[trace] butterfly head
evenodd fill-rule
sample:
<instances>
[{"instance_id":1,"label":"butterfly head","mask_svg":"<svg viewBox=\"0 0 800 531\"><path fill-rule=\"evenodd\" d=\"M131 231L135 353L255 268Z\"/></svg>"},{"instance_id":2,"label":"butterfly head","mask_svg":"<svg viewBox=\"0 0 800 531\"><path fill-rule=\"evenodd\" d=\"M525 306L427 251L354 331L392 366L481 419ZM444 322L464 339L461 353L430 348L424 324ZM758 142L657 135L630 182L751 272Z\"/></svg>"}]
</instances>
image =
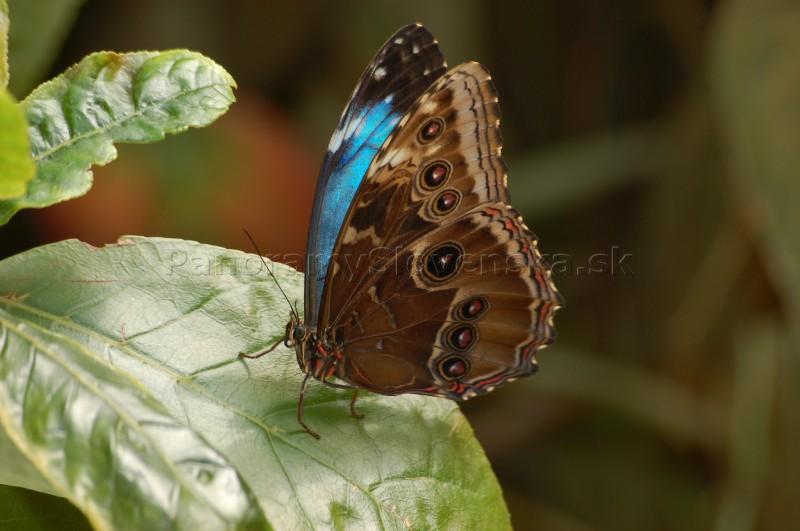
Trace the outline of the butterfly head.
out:
<instances>
[{"instance_id":1,"label":"butterfly head","mask_svg":"<svg viewBox=\"0 0 800 531\"><path fill-rule=\"evenodd\" d=\"M313 342L309 329L305 325L293 312L289 321L286 325L284 339L285 346L289 348L295 348L299 365L305 370L305 359L304 352L309 344Z\"/></svg>"},{"instance_id":2,"label":"butterfly head","mask_svg":"<svg viewBox=\"0 0 800 531\"><path fill-rule=\"evenodd\" d=\"M307 328L303 323L296 320L294 315L291 320L287 325L287 341L292 343L288 346L292 346L304 342L309 334Z\"/></svg>"},{"instance_id":3,"label":"butterfly head","mask_svg":"<svg viewBox=\"0 0 800 531\"><path fill-rule=\"evenodd\" d=\"M284 343L286 347L295 349L298 363L302 370L306 373L313 370L316 364L315 362L317 346L318 341L315 334L311 333L311 329L304 324L293 312L286 326L284 338Z\"/></svg>"}]
</instances>

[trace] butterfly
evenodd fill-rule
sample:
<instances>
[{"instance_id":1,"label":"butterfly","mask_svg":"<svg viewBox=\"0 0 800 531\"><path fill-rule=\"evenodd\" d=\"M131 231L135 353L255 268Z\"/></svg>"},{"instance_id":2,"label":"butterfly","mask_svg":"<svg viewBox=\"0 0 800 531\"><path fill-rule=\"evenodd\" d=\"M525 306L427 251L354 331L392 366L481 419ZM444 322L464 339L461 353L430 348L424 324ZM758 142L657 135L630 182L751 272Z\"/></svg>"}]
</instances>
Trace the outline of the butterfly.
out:
<instances>
[{"instance_id":1,"label":"butterfly","mask_svg":"<svg viewBox=\"0 0 800 531\"><path fill-rule=\"evenodd\" d=\"M349 410L356 417L355 402L359 388L387 395L413 393L465 400L536 371L535 352L555 340L553 314L563 303L537 248L537 240L509 203L506 165L501 156L500 113L496 89L486 68L472 61L448 70L436 40L423 25L414 24L401 28L381 47L362 75L330 141L317 185L307 247L304 317L293 307L282 343L295 349L299 366L305 373L298 406L298 421L307 433L319 438L303 419L303 398L310 377L332 386L355 389ZM259 357L276 346L246 357Z\"/></svg>"}]
</instances>

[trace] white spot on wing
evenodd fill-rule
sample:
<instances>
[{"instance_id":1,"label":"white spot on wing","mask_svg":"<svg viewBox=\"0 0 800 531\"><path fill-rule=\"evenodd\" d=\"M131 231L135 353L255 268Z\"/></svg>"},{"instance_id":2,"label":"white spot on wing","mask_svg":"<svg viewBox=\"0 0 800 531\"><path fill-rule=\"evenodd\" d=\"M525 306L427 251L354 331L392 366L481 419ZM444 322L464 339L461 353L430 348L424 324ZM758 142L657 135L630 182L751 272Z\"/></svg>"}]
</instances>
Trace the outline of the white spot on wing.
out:
<instances>
[{"instance_id":1,"label":"white spot on wing","mask_svg":"<svg viewBox=\"0 0 800 531\"><path fill-rule=\"evenodd\" d=\"M434 112L433 111L435 110L436 106L436 102L432 101L433 100L428 99L421 105L420 106L420 112L429 114Z\"/></svg>"},{"instance_id":2,"label":"white spot on wing","mask_svg":"<svg viewBox=\"0 0 800 531\"><path fill-rule=\"evenodd\" d=\"M414 54L418 54L420 50L419 46L415 43L412 47L412 53Z\"/></svg>"},{"instance_id":3,"label":"white spot on wing","mask_svg":"<svg viewBox=\"0 0 800 531\"><path fill-rule=\"evenodd\" d=\"M397 165L402 162L406 160L410 159L409 153L405 147L398 147L394 152L389 155L391 155L388 159L388 163L395 165Z\"/></svg>"},{"instance_id":4,"label":"white spot on wing","mask_svg":"<svg viewBox=\"0 0 800 531\"><path fill-rule=\"evenodd\" d=\"M354 226L349 226L344 234L342 238L343 242L349 244L353 244L363 240L368 239L373 246L379 246L382 240L377 236L374 225L367 230L357 231Z\"/></svg>"},{"instance_id":5,"label":"white spot on wing","mask_svg":"<svg viewBox=\"0 0 800 531\"><path fill-rule=\"evenodd\" d=\"M379 81L385 77L386 73L386 71L385 67L381 66L381 67L376 68L373 74L373 79L377 81Z\"/></svg>"},{"instance_id":6,"label":"white spot on wing","mask_svg":"<svg viewBox=\"0 0 800 531\"><path fill-rule=\"evenodd\" d=\"M333 134L330 140L328 148L328 152L332 153L336 151L341 146L344 136L345 131L341 128L337 128Z\"/></svg>"},{"instance_id":7,"label":"white spot on wing","mask_svg":"<svg viewBox=\"0 0 800 531\"><path fill-rule=\"evenodd\" d=\"M394 40L394 43L398 44L402 44L404 41L405 40L401 37L399 37Z\"/></svg>"}]
</instances>

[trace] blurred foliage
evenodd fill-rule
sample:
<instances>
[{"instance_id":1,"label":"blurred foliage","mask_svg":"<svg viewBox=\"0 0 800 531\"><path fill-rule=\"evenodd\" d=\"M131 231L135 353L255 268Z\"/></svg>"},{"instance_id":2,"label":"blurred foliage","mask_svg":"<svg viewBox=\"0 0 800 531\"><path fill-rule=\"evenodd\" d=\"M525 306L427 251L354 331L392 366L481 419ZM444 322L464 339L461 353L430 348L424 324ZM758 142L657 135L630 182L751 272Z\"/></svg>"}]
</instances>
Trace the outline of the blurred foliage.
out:
<instances>
[{"instance_id":1,"label":"blurred foliage","mask_svg":"<svg viewBox=\"0 0 800 531\"><path fill-rule=\"evenodd\" d=\"M85 0L2 0L8 3L13 21L9 37L9 47L15 51L10 58L10 69L11 73L10 90L20 99L30 92L36 85L48 77L46 73L58 54L63 41L71 27L79 8ZM71 62L75 62L81 57L75 57Z\"/></svg>"},{"instance_id":2,"label":"blurred foliage","mask_svg":"<svg viewBox=\"0 0 800 531\"><path fill-rule=\"evenodd\" d=\"M0 0L0 89L5 89L8 84L8 67L7 46L9 26L8 7L6 0Z\"/></svg>"},{"instance_id":3,"label":"blurred foliage","mask_svg":"<svg viewBox=\"0 0 800 531\"><path fill-rule=\"evenodd\" d=\"M84 516L71 504L65 499L52 496L31 490L0 485L0 527L7 530L48 531L55 529L70 529L75 531L90 529Z\"/></svg>"},{"instance_id":4,"label":"blurred foliage","mask_svg":"<svg viewBox=\"0 0 800 531\"><path fill-rule=\"evenodd\" d=\"M541 373L463 407L501 480L516 529L579 530L785 530L800 522L800 421L800 359L798 355L800 296L800 209L795 208L800 130L800 78L795 58L800 34L800 4L792 0L601 0L594 2L504 0L285 2L160 1L116 2L89 0L81 9L50 74L59 72L93 49L195 48L228 67L241 86L240 100L216 127L142 149L133 145L118 163L96 172L96 187L84 198L39 212L23 212L0 231L0 257L67 236L103 244L123 233L157 234L245 248L240 228L249 227L269 254L302 253L316 171L329 135L359 73L386 36L412 19L424 22L438 38L451 65L477 59L488 66L499 89L512 197L540 238L544 253L569 255L569 264L555 276L569 306L558 314L559 342L540 356ZM613 253L630 256L625 268L589 273L590 258Z\"/></svg>"}]
</instances>

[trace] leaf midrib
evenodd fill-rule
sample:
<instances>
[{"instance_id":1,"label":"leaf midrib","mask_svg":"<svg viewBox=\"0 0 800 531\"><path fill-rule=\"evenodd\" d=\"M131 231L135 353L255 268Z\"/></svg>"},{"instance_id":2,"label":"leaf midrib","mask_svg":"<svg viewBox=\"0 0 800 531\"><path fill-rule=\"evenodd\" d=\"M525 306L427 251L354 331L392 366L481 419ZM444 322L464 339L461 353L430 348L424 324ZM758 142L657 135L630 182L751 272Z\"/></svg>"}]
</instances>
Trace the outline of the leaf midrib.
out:
<instances>
[{"instance_id":1,"label":"leaf midrib","mask_svg":"<svg viewBox=\"0 0 800 531\"><path fill-rule=\"evenodd\" d=\"M124 122L128 121L134 118L140 117L150 110L157 108L178 98L188 96L197 92L229 86L224 83L213 83L205 86L195 88L187 91L179 92L172 96L161 100L156 104L145 105L140 107L134 112L116 120L113 120L102 126L78 135L72 136L66 141L55 145L40 153L33 155L33 161L38 162L46 160L53 154L60 150L68 147L82 140L101 134L107 135L108 131L119 126ZM218 91L221 96L226 96L222 91ZM63 108L62 104L59 100L59 107ZM167 128L162 131L168 133ZM27 99L21 103L26 104ZM116 141L112 139L112 143Z\"/></svg>"}]
</instances>

